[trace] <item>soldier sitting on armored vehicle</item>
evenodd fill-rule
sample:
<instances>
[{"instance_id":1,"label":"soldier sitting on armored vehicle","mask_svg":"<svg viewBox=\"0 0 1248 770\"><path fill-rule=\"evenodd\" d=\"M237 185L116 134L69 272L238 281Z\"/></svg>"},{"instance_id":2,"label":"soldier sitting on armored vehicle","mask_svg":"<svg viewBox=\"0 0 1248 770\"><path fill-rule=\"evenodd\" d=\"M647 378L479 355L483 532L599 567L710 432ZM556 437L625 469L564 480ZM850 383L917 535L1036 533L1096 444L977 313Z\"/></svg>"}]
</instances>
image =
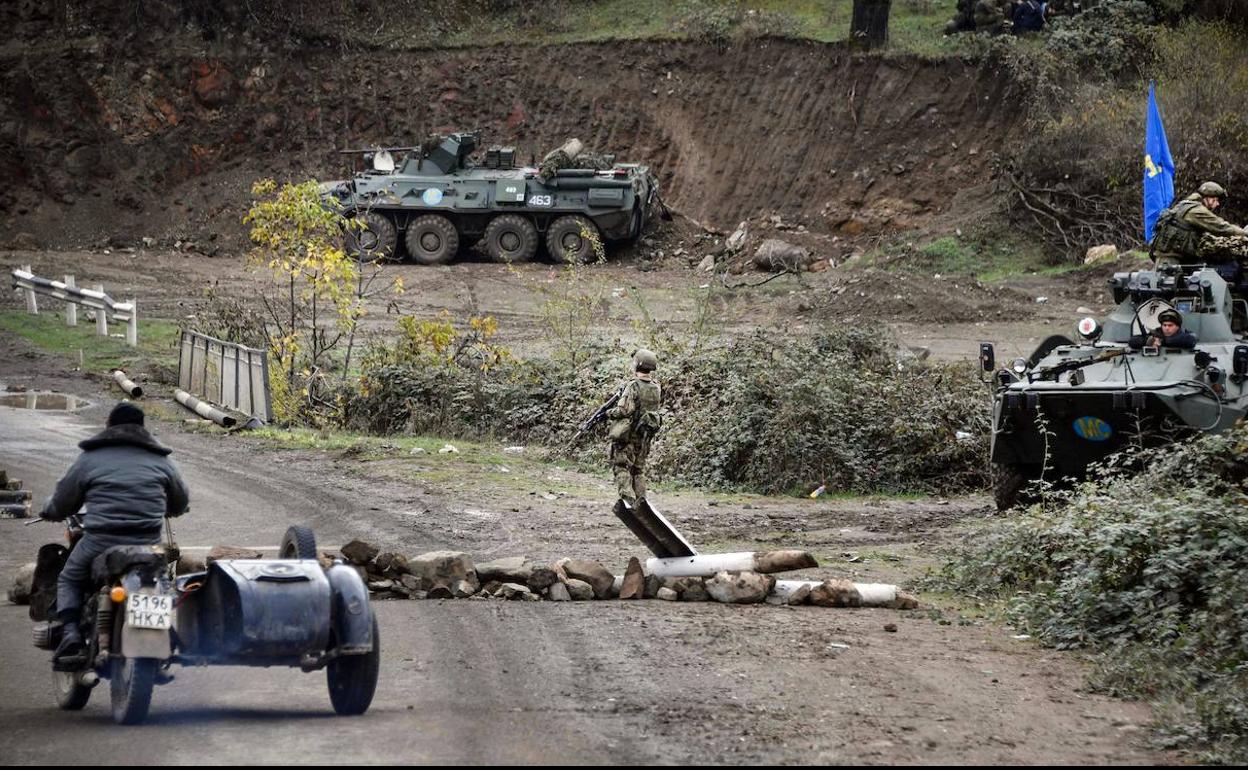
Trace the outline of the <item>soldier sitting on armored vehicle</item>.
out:
<instances>
[{"instance_id":1,"label":"soldier sitting on armored vehicle","mask_svg":"<svg viewBox=\"0 0 1248 770\"><path fill-rule=\"evenodd\" d=\"M1182 329L1182 317L1177 311L1165 310L1158 317L1160 327L1147 334L1134 335L1129 342L1129 346L1134 349L1147 348L1161 348L1194 349L1197 343L1197 336Z\"/></svg>"},{"instance_id":2,"label":"soldier sitting on armored vehicle","mask_svg":"<svg viewBox=\"0 0 1248 770\"><path fill-rule=\"evenodd\" d=\"M1218 271L1234 285L1238 282L1243 263L1248 263L1248 231L1229 222L1215 214L1227 192L1222 186L1214 182L1205 182L1193 193L1164 211L1158 218L1150 252L1158 262L1203 263L1220 266Z\"/></svg>"}]
</instances>

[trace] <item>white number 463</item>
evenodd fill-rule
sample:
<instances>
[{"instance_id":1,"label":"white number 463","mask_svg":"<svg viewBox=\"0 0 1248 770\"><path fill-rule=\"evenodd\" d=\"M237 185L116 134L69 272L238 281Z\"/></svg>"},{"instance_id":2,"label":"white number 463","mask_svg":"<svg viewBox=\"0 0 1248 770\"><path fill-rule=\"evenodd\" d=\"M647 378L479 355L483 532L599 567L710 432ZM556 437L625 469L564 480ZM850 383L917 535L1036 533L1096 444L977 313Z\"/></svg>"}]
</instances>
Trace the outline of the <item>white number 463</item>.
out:
<instances>
[{"instance_id":1,"label":"white number 463","mask_svg":"<svg viewBox=\"0 0 1248 770\"><path fill-rule=\"evenodd\" d=\"M533 195L529 197L528 205L536 207L548 207L553 205L553 195Z\"/></svg>"}]
</instances>

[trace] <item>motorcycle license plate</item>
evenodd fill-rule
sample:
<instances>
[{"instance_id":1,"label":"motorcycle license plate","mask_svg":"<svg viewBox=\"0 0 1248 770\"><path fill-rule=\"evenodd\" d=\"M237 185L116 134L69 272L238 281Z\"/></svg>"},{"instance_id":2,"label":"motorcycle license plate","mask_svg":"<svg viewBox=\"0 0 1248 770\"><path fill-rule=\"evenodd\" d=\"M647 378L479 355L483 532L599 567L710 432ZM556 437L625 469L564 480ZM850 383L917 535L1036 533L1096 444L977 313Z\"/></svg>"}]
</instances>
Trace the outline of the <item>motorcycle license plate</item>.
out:
<instances>
[{"instance_id":1,"label":"motorcycle license plate","mask_svg":"<svg viewBox=\"0 0 1248 770\"><path fill-rule=\"evenodd\" d=\"M173 613L173 597L169 595L139 594L132 594L127 598L126 617L126 623L130 627L166 630L171 628Z\"/></svg>"}]
</instances>

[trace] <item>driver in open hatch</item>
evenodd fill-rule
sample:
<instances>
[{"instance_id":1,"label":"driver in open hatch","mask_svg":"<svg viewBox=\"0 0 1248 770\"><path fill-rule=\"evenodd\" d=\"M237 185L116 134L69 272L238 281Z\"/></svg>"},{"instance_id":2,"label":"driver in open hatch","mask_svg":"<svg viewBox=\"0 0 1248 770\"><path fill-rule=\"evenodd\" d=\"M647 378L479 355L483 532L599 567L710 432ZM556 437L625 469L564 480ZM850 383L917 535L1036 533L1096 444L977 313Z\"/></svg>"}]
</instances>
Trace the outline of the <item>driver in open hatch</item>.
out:
<instances>
[{"instance_id":1,"label":"driver in open hatch","mask_svg":"<svg viewBox=\"0 0 1248 770\"><path fill-rule=\"evenodd\" d=\"M1176 310L1165 310L1158 317L1159 327L1148 334L1134 335L1129 343L1132 348L1158 348L1162 347L1171 348L1190 349L1194 348L1197 342L1197 337L1193 333L1182 330L1182 317Z\"/></svg>"},{"instance_id":2,"label":"driver in open hatch","mask_svg":"<svg viewBox=\"0 0 1248 770\"><path fill-rule=\"evenodd\" d=\"M82 597L90 585L92 561L112 546L154 544L160 541L164 516L179 516L188 509L188 490L175 463L169 458L172 450L158 443L144 427L144 410L124 401L111 410L105 431L79 443L82 453L61 480L39 514L43 520L62 521L85 505L84 535L71 552L58 579L56 605L58 618L63 624L63 638L54 654L54 664L69 665L82 654L83 642L79 627Z\"/></svg>"}]
</instances>

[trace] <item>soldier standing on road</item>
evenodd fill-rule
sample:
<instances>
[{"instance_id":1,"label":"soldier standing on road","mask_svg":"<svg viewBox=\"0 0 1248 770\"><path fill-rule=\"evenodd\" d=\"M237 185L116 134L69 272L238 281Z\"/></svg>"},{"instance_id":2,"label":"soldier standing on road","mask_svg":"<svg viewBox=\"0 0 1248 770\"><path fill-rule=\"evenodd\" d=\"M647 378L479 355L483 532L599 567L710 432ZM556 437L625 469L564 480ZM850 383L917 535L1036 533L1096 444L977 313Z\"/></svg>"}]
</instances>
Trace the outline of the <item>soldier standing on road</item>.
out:
<instances>
[{"instance_id":1,"label":"soldier standing on road","mask_svg":"<svg viewBox=\"0 0 1248 770\"><path fill-rule=\"evenodd\" d=\"M661 399L661 387L652 375L657 367L657 356L650 350L638 349L633 358L634 378L625 385L615 406L606 413L611 422L608 435L611 440L610 458L620 500L630 510L645 496L644 467L652 440L662 424L659 410Z\"/></svg>"},{"instance_id":2,"label":"soldier standing on road","mask_svg":"<svg viewBox=\"0 0 1248 770\"><path fill-rule=\"evenodd\" d=\"M1215 214L1227 192L1220 184L1206 181L1193 193L1164 211L1159 217L1151 246L1153 257L1159 261L1203 261L1212 264L1248 262L1248 230L1234 225Z\"/></svg>"}]
</instances>

